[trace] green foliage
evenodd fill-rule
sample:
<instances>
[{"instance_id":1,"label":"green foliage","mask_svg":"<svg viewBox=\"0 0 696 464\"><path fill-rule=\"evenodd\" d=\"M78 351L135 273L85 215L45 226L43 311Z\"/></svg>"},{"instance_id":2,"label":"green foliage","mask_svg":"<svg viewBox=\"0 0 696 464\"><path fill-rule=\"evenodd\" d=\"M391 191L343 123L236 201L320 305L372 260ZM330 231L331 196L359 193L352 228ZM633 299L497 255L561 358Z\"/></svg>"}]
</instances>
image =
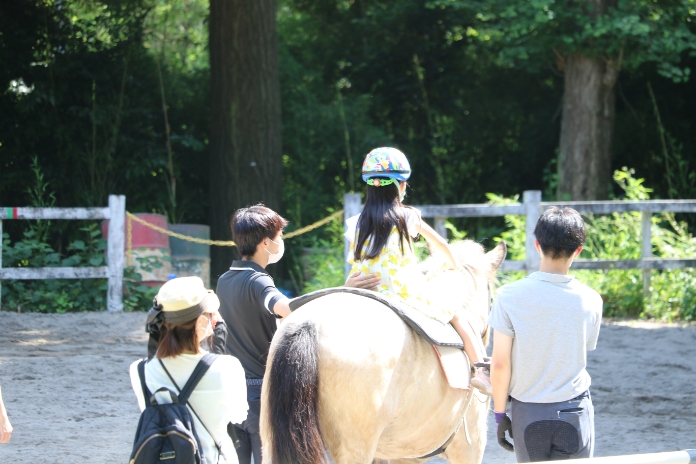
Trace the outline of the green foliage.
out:
<instances>
[{"instance_id":1,"label":"green foliage","mask_svg":"<svg viewBox=\"0 0 696 464\"><path fill-rule=\"evenodd\" d=\"M50 207L54 206L56 199L53 191L48 192L48 182L44 182L44 175L39 164L37 157L32 157L31 169L35 180L34 186L27 189L31 206L40 208L45 207ZM44 243L47 239L51 221L42 220L38 220L29 226L35 234L38 241Z\"/></svg>"},{"instance_id":2,"label":"green foliage","mask_svg":"<svg viewBox=\"0 0 696 464\"><path fill-rule=\"evenodd\" d=\"M174 169L178 184L178 219L187 216L201 222L206 220L207 191L205 187L208 174L207 166L200 162L207 149L207 94L209 86L207 55L207 1L175 1L171 6L149 0L82 0L52 1L17 0L11 8L3 6L0 16L0 60L4 65L0 75L0 152L3 174L0 195L3 204L26 205L29 201L25 185L32 183L30 161L36 156L55 193L56 204L63 206L103 206L111 193L126 193L131 211L161 212L169 200L167 181L168 154L157 60L163 52L162 83L167 101ZM49 242L60 241L55 235L66 227L59 224ZM22 233L12 229L11 235L18 240Z\"/></svg>"},{"instance_id":3,"label":"green foliage","mask_svg":"<svg viewBox=\"0 0 696 464\"><path fill-rule=\"evenodd\" d=\"M664 320L692 320L696 314L696 296L691 288L696 281L696 274L692 268L652 271L652 290L648 299L643 301L642 270L602 271L577 271L578 278L600 292L605 300L605 316L649 317ZM586 220L588 239L581 258L596 259L641 259L641 213L631 213L615 213L611 215L589 215ZM652 218L651 232L654 257L683 258L693 256L696 251L696 240L688 231L687 225L676 221L673 213L663 213ZM643 185L643 179L634 179L632 171L625 168L615 172L614 179L624 192L627 200L649 200L651 190Z\"/></svg>"},{"instance_id":4,"label":"green foliage","mask_svg":"<svg viewBox=\"0 0 696 464\"><path fill-rule=\"evenodd\" d=\"M518 215L506 215L504 218L507 230L501 232L500 236L494 239L495 242L505 241L507 248L507 258L505 259L524 261L526 257L525 244L525 220L524 216ZM486 196L490 204L504 206L506 205L519 204L519 194L508 198L489 192Z\"/></svg>"},{"instance_id":5,"label":"green foliage","mask_svg":"<svg viewBox=\"0 0 696 464\"><path fill-rule=\"evenodd\" d=\"M542 154L556 143L540 139L555 109L556 94L561 90L553 79L513 76L497 68L495 54L461 31L476 21L468 12L425 9L421 2L386 1L354 2L288 0L282 3L278 17L285 154L285 206L291 219L302 224L321 218L325 208L340 202L342 193L351 188L351 178L358 192L363 189L359 177L360 163L370 149L380 145L398 146L408 155L414 173L408 202L417 204L479 202L483 191L511 192L521 178L541 180ZM344 106L353 167L350 171L337 86ZM510 78L525 89L512 97L509 91ZM538 99L542 94L554 96Z\"/></svg>"},{"instance_id":6,"label":"green foliage","mask_svg":"<svg viewBox=\"0 0 696 464\"><path fill-rule=\"evenodd\" d=\"M2 287L2 299L3 309L14 309L27 312L63 313L78 310L102 310L105 305L106 279L64 280L52 279L31 281L15 280L4 280ZM3 234L3 267L59 267L100 266L104 264L104 252L107 243L99 238L100 232L93 227L83 229L87 239L73 241L68 248L69 256L65 257L40 240L34 230L27 230L22 241L16 243L12 246L7 234Z\"/></svg>"},{"instance_id":7,"label":"green foliage","mask_svg":"<svg viewBox=\"0 0 696 464\"><path fill-rule=\"evenodd\" d=\"M107 285L107 279L50 279L48 280L6 280L2 282L2 309L27 312L60 313L79 311L100 311L105 309ZM18 267L39 268L64 267L96 267L105 265L105 251L107 245L95 223L80 229L84 239L72 241L68 246L66 255L59 253L46 243L40 240L36 232L30 229L24 232L22 240L12 244L7 233L3 234L2 251L4 268ZM138 283L142 280L132 267L125 270L124 295L124 306L127 311L148 310L156 290Z\"/></svg>"},{"instance_id":8,"label":"green foliage","mask_svg":"<svg viewBox=\"0 0 696 464\"><path fill-rule=\"evenodd\" d=\"M308 245L302 248L295 246L289 248L292 263L289 272L295 293L301 294L324 288L342 286L344 281L343 238L343 222L342 217L338 217L326 225L321 236L311 235L305 238L304 243ZM327 214L334 213L331 209Z\"/></svg>"},{"instance_id":9,"label":"green foliage","mask_svg":"<svg viewBox=\"0 0 696 464\"><path fill-rule=\"evenodd\" d=\"M662 155L667 182L669 198L696 198L696 171L690 168L690 163L683 155L683 146L665 129L655 96L651 84L648 82L648 89L653 107L662 149Z\"/></svg>"},{"instance_id":10,"label":"green foliage","mask_svg":"<svg viewBox=\"0 0 696 464\"><path fill-rule=\"evenodd\" d=\"M144 22L145 39L143 45L155 55L160 55L165 61L164 65L176 74L197 74L199 70L208 68L209 64L208 45L208 27L207 22L209 10L209 2L202 0L180 0L176 1L152 0L152 6Z\"/></svg>"},{"instance_id":11,"label":"green foliage","mask_svg":"<svg viewBox=\"0 0 696 464\"><path fill-rule=\"evenodd\" d=\"M587 270L573 271L571 266L571 274L601 294L604 301L604 315L610 317L630 317L653 318L663 320L693 320L696 316L696 271L690 268L652 271L651 293L647 300L643 300L643 270ZM615 213L608 215L586 215L585 220L587 240L581 255L582 259L627 260L637 260L641 258L641 212ZM687 258L696 254L696 239L689 233L687 224L678 222L671 212L653 216L651 230L654 257ZM511 215L504 218L508 228L497 240L505 240L508 247L508 259L524 261L525 221L523 216ZM614 180L623 192L625 200L648 200L652 190L644 186L644 180L635 178L632 170L625 168L614 172ZM491 203L504 205L518 202L518 198L504 198L494 194L487 194ZM504 273L503 283L524 277L523 273Z\"/></svg>"},{"instance_id":12,"label":"green foliage","mask_svg":"<svg viewBox=\"0 0 696 464\"><path fill-rule=\"evenodd\" d=\"M468 9L475 11L480 22L476 29L467 30L467 34L499 44L503 61L509 63L524 61L526 66L539 67L550 61L555 53L558 58L577 52L618 62L618 66L635 69L645 62L657 62L660 74L677 82L687 81L691 70L681 64L683 53L696 51L696 36L690 23L696 16L693 0L619 0L615 2L596 2L592 3L563 0L552 2L545 0L532 0L524 2L513 0L498 0L482 2L465 2L457 0L437 0L428 2L429 7Z\"/></svg>"},{"instance_id":13,"label":"green foliage","mask_svg":"<svg viewBox=\"0 0 696 464\"><path fill-rule=\"evenodd\" d=\"M695 151L696 88L659 78L659 73L680 81L696 63L690 51L693 47L693 4L683 0L622 0L594 22L576 11L581 3L498 0L483 2L376 0L280 0L277 18L283 127L283 213L295 227L323 218L328 208L339 208L344 191L362 189L359 172L362 157L374 146L391 145L405 150L413 167L409 204L483 202L482 192L498 192L505 197L529 188L553 187L563 81L556 66L554 49L561 55L577 50L595 50L600 58L616 60L623 49L623 69L617 85L617 111L613 169L630 164L662 198L694 197L696 177L689 155ZM231 215L210 205L208 151L209 96L207 2L203 0L16 0L0 5L0 206L35 204L26 187L38 185L31 159L36 158L43 176L40 182L54 190L56 206L105 206L108 193L126 194L130 211L166 212L172 222L208 222L211 214ZM75 222L54 221L40 240L60 252L82 235ZM471 237L492 238L502 221L484 219L462 221ZM300 260L299 248L334 239L326 228L294 240L288 255ZM170 130L172 172L177 184L173 202L162 100L166 101ZM655 129L653 102L645 88L650 80L662 113L663 140ZM24 225L11 221L4 227L14 243L23 240ZM415 252L427 254L427 247L419 242Z\"/></svg>"}]
</instances>

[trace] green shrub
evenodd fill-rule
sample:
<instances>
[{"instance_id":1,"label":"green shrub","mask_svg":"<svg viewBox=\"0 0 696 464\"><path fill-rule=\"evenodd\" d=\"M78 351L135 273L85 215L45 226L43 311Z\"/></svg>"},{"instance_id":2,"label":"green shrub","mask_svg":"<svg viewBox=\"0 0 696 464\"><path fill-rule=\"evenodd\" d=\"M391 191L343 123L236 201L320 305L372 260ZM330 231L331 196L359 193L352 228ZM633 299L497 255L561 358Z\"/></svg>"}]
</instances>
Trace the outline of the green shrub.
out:
<instances>
[{"instance_id":1,"label":"green shrub","mask_svg":"<svg viewBox=\"0 0 696 464\"><path fill-rule=\"evenodd\" d=\"M575 270L570 273L600 293L604 301L604 316L653 318L663 320L693 320L696 316L696 275L692 268L652 271L651 291L648 299L644 301L642 270ZM638 260L641 256L641 212L602 215L584 215L588 238L580 258L587 259L624 260ZM687 224L678 222L670 212L652 216L651 232L654 257L683 258L693 257L696 252L696 239L689 233ZM498 240L504 239L508 246L508 259L524 260L525 220L523 216L510 215L505 217L507 229ZM632 170L625 168L614 173L614 180L624 192L625 200L649 200L652 190L643 185L643 179L634 179ZM518 197L505 198L489 193L488 198L493 204L504 204L517 203ZM502 282L506 283L523 277L525 273L502 273Z\"/></svg>"},{"instance_id":2,"label":"green shrub","mask_svg":"<svg viewBox=\"0 0 696 464\"><path fill-rule=\"evenodd\" d=\"M2 309L28 312L61 313L76 311L97 311L104 310L106 305L107 279L49 279L47 280L3 280L2 285ZM67 248L67 256L55 251L50 245L39 239L37 232L33 229L25 230L22 241L11 244L8 234L3 234L2 247L3 267L28 267L32 268L55 267L96 267L105 265L105 252L107 244L95 224L81 229L84 234L84 240L74 240ZM128 311L149 309L156 290L140 284L141 276L130 267L124 270L124 308Z\"/></svg>"}]
</instances>

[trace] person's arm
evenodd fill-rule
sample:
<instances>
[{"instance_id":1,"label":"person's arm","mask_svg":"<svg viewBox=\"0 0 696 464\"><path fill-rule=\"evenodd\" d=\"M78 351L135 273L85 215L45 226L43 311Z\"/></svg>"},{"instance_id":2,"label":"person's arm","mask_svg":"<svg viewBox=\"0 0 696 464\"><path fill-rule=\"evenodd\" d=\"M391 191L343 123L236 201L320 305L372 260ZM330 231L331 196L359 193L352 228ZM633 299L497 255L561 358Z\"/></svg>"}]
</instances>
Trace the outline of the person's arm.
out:
<instances>
[{"instance_id":1,"label":"person's arm","mask_svg":"<svg viewBox=\"0 0 696 464\"><path fill-rule=\"evenodd\" d=\"M237 358L231 357L224 357L224 364L225 368L223 372L224 396L222 400L225 404L224 406L227 410L229 415L226 420L234 424L240 424L246 420L248 414L247 389L244 370Z\"/></svg>"},{"instance_id":2,"label":"person's arm","mask_svg":"<svg viewBox=\"0 0 696 464\"><path fill-rule=\"evenodd\" d=\"M506 335L494 329L494 344L491 365L491 382L493 391L494 411L497 413L504 413L506 410L512 369L511 362L511 358L513 338Z\"/></svg>"},{"instance_id":3,"label":"person's arm","mask_svg":"<svg viewBox=\"0 0 696 464\"><path fill-rule=\"evenodd\" d=\"M291 314L291 310L289 306L290 299L285 297L276 301L272 307L272 311L279 316L281 316L282 320Z\"/></svg>"},{"instance_id":4,"label":"person's arm","mask_svg":"<svg viewBox=\"0 0 696 464\"><path fill-rule=\"evenodd\" d=\"M9 442L13 431L13 428L9 420L6 409L3 403L1 389L0 391L0 443L5 443Z\"/></svg>"},{"instance_id":5,"label":"person's arm","mask_svg":"<svg viewBox=\"0 0 696 464\"><path fill-rule=\"evenodd\" d=\"M435 250L440 253L445 257L447 265L449 269L455 269L457 266L448 244L446 240L442 237L425 222L421 220L416 227L419 234L423 236L427 242L430 248Z\"/></svg>"},{"instance_id":6,"label":"person's arm","mask_svg":"<svg viewBox=\"0 0 696 464\"><path fill-rule=\"evenodd\" d=\"M225 322L217 310L212 316L213 333L211 343L210 352L216 354L227 354L226 344L227 332L227 327Z\"/></svg>"},{"instance_id":7,"label":"person's arm","mask_svg":"<svg viewBox=\"0 0 696 464\"><path fill-rule=\"evenodd\" d=\"M593 315L594 320L593 321L592 326L588 332L586 344L586 350L591 351L596 349L599 334L602 320L602 309L603 303L601 297L596 293L596 310Z\"/></svg>"},{"instance_id":8,"label":"person's arm","mask_svg":"<svg viewBox=\"0 0 696 464\"><path fill-rule=\"evenodd\" d=\"M291 312L289 306L289 299L276 288L273 279L268 275L264 274L256 277L252 284L252 291L257 302L260 305L259 310L268 312L284 318L288 316Z\"/></svg>"},{"instance_id":9,"label":"person's arm","mask_svg":"<svg viewBox=\"0 0 696 464\"><path fill-rule=\"evenodd\" d=\"M129 371L131 382L132 387L134 391L138 405L140 410L143 411L146 407L144 395L141 384L137 366L141 360L137 360L130 365Z\"/></svg>"}]
</instances>

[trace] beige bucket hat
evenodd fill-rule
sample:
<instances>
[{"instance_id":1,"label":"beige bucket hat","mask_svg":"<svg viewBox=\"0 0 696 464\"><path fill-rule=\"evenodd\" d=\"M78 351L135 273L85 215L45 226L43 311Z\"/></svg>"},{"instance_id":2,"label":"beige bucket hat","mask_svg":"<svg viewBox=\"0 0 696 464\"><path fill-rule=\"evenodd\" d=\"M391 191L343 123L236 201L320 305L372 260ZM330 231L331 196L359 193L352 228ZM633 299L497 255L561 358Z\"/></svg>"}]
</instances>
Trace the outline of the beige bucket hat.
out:
<instances>
[{"instance_id":1,"label":"beige bucket hat","mask_svg":"<svg viewBox=\"0 0 696 464\"><path fill-rule=\"evenodd\" d=\"M160 307L163 314L165 322L178 323L192 321L204 313L213 313L219 310L220 305L220 301L214 292L205 288L204 284L201 278L194 276L189 277L182 277L173 279L165 283L160 289L157 295L153 306Z\"/></svg>"}]
</instances>

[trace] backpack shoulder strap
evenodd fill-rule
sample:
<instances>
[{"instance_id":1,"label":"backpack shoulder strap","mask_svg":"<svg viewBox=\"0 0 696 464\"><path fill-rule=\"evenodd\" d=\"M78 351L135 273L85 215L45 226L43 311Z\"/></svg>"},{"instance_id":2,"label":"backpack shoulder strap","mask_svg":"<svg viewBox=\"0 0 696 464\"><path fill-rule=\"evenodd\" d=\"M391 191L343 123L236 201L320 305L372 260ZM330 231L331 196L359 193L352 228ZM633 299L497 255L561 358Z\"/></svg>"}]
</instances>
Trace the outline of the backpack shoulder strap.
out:
<instances>
[{"instance_id":1,"label":"backpack shoulder strap","mask_svg":"<svg viewBox=\"0 0 696 464\"><path fill-rule=\"evenodd\" d=\"M187 403L190 396L199 382L217 358L215 354L208 353L203 356L194 369L188 380L181 390L178 396L179 398L179 402L183 404Z\"/></svg>"},{"instance_id":2,"label":"backpack shoulder strap","mask_svg":"<svg viewBox=\"0 0 696 464\"><path fill-rule=\"evenodd\" d=\"M203 356L194 369L188 380L181 390L160 358L158 359L162 367L172 382L179 392L178 399L179 403L183 404L187 404L193 413L198 419L213 440L219 453L227 460L226 456L222 449L221 445L217 442L212 434L200 417L188 402L189 397L203 376L217 358L219 355L208 353Z\"/></svg>"},{"instance_id":3,"label":"backpack shoulder strap","mask_svg":"<svg viewBox=\"0 0 696 464\"><path fill-rule=\"evenodd\" d=\"M139 362L137 367L138 371L138 375L140 380L141 386L143 392L145 404L147 406L152 395L147 386L145 380L145 364L147 363L147 359L144 359Z\"/></svg>"}]
</instances>

